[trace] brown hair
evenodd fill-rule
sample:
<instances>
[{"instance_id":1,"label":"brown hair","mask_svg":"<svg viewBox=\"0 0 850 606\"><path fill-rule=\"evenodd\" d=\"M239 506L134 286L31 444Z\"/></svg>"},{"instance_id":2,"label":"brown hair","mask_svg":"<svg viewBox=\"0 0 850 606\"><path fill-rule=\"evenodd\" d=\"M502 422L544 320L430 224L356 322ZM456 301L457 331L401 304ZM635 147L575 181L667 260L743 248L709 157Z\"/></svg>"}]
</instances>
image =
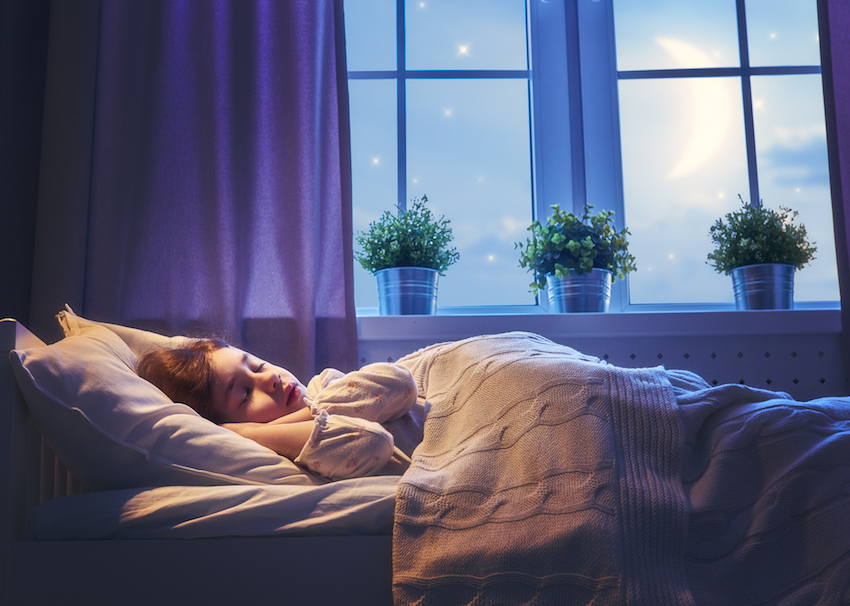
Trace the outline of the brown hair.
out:
<instances>
[{"instance_id":1,"label":"brown hair","mask_svg":"<svg viewBox=\"0 0 850 606\"><path fill-rule=\"evenodd\" d=\"M138 361L137 370L138 375L152 383L167 395L172 401L186 404L206 418L216 421L212 404L215 377L209 357L212 352L229 346L226 342L220 339L201 339L183 347L171 349L158 349L143 355Z\"/></svg>"}]
</instances>

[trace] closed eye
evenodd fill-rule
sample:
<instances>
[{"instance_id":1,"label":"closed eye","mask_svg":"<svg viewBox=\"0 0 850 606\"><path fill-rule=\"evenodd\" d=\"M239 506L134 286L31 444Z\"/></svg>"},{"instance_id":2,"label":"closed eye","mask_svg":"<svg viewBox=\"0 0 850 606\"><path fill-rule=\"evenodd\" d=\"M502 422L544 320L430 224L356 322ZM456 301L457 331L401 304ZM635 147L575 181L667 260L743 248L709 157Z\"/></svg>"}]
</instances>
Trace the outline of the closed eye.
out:
<instances>
[{"instance_id":1,"label":"closed eye","mask_svg":"<svg viewBox=\"0 0 850 606\"><path fill-rule=\"evenodd\" d=\"M265 362L259 362L256 369L251 370L248 364L248 356L246 355L243 360L243 362L253 374L258 374L262 372L266 364ZM249 386L250 387L246 387L245 394L240 403L242 405L250 401L252 397L252 393L253 389Z\"/></svg>"}]
</instances>

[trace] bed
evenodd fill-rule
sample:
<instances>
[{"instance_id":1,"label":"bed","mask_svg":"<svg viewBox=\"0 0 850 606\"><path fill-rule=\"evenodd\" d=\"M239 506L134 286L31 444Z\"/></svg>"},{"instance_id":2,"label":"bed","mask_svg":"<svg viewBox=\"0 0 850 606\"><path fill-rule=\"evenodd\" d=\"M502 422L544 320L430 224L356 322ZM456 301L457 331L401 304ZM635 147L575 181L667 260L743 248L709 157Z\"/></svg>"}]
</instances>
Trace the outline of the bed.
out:
<instances>
[{"instance_id":1,"label":"bed","mask_svg":"<svg viewBox=\"0 0 850 606\"><path fill-rule=\"evenodd\" d=\"M220 481L208 486L160 487L148 490L124 487L97 492L86 486L54 455L31 416L9 362L9 350L41 348L44 344L14 319L0 321L0 341L3 351L0 372L1 437L0 525L0 603L9 605L79 603L111 605L284 603L289 604L391 604L391 539L393 496L397 478L367 478L347 490L354 498L331 500L319 493L329 485L298 482L267 487L258 483L228 484ZM133 505L140 511L145 509L145 497L151 512L159 509L160 521L152 512L147 527L134 530L109 517L108 510ZM227 512L242 507L254 509L255 528L228 529ZM313 525L294 519L293 513L325 502L325 511ZM200 528L174 522L180 516L205 519ZM194 491L206 510L202 516L187 496ZM36 514L44 508L56 507L55 516L42 519ZM177 534L160 531L168 525L184 528ZM102 473L88 481L108 484ZM109 528L122 528L109 539ZM346 513L353 514L354 522L345 522ZM278 465L272 456L266 467Z\"/></svg>"},{"instance_id":2,"label":"bed","mask_svg":"<svg viewBox=\"0 0 850 606\"><path fill-rule=\"evenodd\" d=\"M658 368L622 369L530 333L507 333L433 345L398 360L411 370L428 408L425 436L407 473L327 484L259 451L215 469L209 452L200 471L138 438L120 437L134 446L120 465L99 466L62 441L89 431L98 423L90 412L81 426L51 399L49 416L40 411L31 382L48 391L50 377L37 374L39 344L22 326L8 320L0 325L5 348L17 347L2 373L5 457L3 563L6 603L45 604L84 594L88 603L271 603L454 604L836 604L850 602L850 403L838 397L797 403L785 394L736 385L711 386L693 373ZM149 337L66 315L66 333L80 340L104 337L112 349L139 349ZM156 428L177 418L178 433L193 425L185 410L165 402L167 414L153 413ZM122 471L137 463L142 450L143 462L169 466L167 482L146 476L151 470ZM42 444L41 433L73 471L69 473ZM198 441L176 436L182 452ZM228 519L231 508L249 524ZM73 355L84 375L88 366Z\"/></svg>"}]
</instances>

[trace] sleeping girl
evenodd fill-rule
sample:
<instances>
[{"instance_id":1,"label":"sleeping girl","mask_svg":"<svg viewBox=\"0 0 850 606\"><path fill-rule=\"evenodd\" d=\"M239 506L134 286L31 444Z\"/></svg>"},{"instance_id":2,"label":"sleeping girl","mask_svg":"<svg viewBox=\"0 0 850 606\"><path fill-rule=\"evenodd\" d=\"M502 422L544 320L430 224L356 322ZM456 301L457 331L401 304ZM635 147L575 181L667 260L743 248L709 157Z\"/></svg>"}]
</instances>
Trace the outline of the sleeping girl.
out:
<instances>
[{"instance_id":1,"label":"sleeping girl","mask_svg":"<svg viewBox=\"0 0 850 606\"><path fill-rule=\"evenodd\" d=\"M377 363L347 374L335 369L325 369L305 386L293 375L284 369L261 360L218 339L198 340L182 348L157 350L140 357L137 373L158 387L174 401L187 404L203 416L288 458L312 472L332 480L382 473L400 473L407 465L421 426L411 415L417 416L417 388L409 370L396 364Z\"/></svg>"}]
</instances>

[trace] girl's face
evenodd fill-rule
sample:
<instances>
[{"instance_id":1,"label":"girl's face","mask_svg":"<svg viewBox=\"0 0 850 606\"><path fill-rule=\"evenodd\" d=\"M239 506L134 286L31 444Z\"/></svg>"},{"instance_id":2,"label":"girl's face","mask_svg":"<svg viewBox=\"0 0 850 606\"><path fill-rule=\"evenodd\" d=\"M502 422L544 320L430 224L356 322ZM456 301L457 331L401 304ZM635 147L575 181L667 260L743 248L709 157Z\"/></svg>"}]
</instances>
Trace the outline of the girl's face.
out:
<instances>
[{"instance_id":1,"label":"girl's face","mask_svg":"<svg viewBox=\"0 0 850 606\"><path fill-rule=\"evenodd\" d=\"M274 366L233 347L224 347L210 353L210 361L215 377L213 407L218 422L268 422L296 411L307 405L306 388L289 372L279 367Z\"/></svg>"}]
</instances>

